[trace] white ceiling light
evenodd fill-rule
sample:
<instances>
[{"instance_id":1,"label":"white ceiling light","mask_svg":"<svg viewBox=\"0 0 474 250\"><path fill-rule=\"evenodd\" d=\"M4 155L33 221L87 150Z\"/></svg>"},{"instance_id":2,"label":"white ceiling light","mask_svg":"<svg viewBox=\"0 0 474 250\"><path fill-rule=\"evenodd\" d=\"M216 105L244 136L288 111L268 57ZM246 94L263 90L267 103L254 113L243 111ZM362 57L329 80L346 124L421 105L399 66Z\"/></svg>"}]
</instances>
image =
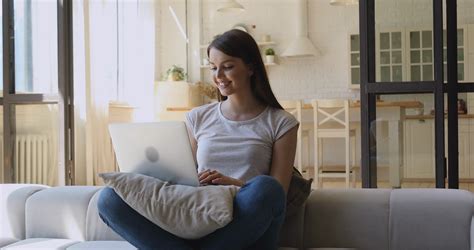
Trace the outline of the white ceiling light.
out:
<instances>
[{"instance_id":1,"label":"white ceiling light","mask_svg":"<svg viewBox=\"0 0 474 250\"><path fill-rule=\"evenodd\" d=\"M245 11L245 8L240 4L234 0L227 0L216 10L219 12L238 12Z\"/></svg>"},{"instance_id":2,"label":"white ceiling light","mask_svg":"<svg viewBox=\"0 0 474 250\"><path fill-rule=\"evenodd\" d=\"M330 5L337 6L341 6L354 5L358 4L358 0L331 0L330 3Z\"/></svg>"},{"instance_id":3,"label":"white ceiling light","mask_svg":"<svg viewBox=\"0 0 474 250\"><path fill-rule=\"evenodd\" d=\"M308 12L308 6L306 0L298 0L298 12L296 16L300 16L299 20L297 21L296 38L292 41L287 49L283 52L281 56L286 57L295 57L314 56L322 54L318 49L316 49L308 37L308 20L307 16Z\"/></svg>"}]
</instances>

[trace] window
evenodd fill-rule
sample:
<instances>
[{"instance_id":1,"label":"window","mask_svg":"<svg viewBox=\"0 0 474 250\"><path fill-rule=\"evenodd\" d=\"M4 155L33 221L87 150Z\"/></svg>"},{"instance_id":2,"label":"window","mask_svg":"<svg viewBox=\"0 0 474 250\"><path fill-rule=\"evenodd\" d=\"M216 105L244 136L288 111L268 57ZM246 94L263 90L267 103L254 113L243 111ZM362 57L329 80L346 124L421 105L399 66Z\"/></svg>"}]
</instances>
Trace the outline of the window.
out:
<instances>
[{"instance_id":1,"label":"window","mask_svg":"<svg viewBox=\"0 0 474 250\"><path fill-rule=\"evenodd\" d=\"M408 31L380 32L377 38L376 58L377 64L377 81L383 82L422 81L432 81L434 76L433 69L433 44L432 37L433 35L431 30L410 30ZM359 45L360 47L359 35L353 33L350 37L350 82L351 86L358 86L360 83L360 54ZM464 37L464 29L458 29L458 41L457 45L458 51L458 80L461 82L465 80L465 69L466 65L465 56L466 51ZM444 30L443 41L444 80L446 81L447 74L446 64L447 60L446 55L446 30ZM409 48L405 50L405 33L408 33L407 43ZM406 56L408 63L404 62Z\"/></svg>"},{"instance_id":2,"label":"window","mask_svg":"<svg viewBox=\"0 0 474 250\"><path fill-rule=\"evenodd\" d=\"M350 77L352 86L353 85L359 85L360 83L360 46L359 35L350 35L350 73L351 77Z\"/></svg>"},{"instance_id":3,"label":"window","mask_svg":"<svg viewBox=\"0 0 474 250\"><path fill-rule=\"evenodd\" d=\"M403 57L402 36L402 32L396 31L398 32L383 32L379 34L379 48L378 52L379 64L379 74L378 78L383 82L401 82L403 79Z\"/></svg>"}]
</instances>

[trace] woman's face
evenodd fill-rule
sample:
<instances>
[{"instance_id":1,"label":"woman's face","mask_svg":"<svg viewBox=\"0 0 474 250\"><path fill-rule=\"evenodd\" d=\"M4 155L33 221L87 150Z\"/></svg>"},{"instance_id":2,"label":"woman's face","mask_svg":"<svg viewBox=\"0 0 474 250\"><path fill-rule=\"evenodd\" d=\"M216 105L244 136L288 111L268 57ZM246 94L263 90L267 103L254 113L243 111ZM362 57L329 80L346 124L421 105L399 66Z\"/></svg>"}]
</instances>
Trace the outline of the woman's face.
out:
<instances>
[{"instance_id":1,"label":"woman's face","mask_svg":"<svg viewBox=\"0 0 474 250\"><path fill-rule=\"evenodd\" d=\"M253 73L250 69L249 66L244 63L242 59L235 57L230 56L226 54L215 48L210 48L209 55L210 67L213 79L214 82L223 96L229 96L236 93L250 93L250 78Z\"/></svg>"}]
</instances>

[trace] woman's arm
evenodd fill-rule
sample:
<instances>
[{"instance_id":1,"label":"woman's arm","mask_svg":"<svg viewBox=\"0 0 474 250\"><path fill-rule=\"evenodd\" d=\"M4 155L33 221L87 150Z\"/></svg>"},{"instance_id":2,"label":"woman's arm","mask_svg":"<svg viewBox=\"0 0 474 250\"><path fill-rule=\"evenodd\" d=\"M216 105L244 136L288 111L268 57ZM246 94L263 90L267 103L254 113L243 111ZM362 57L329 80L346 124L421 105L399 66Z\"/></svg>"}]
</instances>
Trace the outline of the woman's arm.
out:
<instances>
[{"instance_id":1,"label":"woman's arm","mask_svg":"<svg viewBox=\"0 0 474 250\"><path fill-rule=\"evenodd\" d=\"M287 192L291 180L292 170L294 162L297 144L297 134L298 126L296 126L291 129L275 142L273 146L272 161L270 171L270 175L280 182L286 192Z\"/></svg>"}]
</instances>

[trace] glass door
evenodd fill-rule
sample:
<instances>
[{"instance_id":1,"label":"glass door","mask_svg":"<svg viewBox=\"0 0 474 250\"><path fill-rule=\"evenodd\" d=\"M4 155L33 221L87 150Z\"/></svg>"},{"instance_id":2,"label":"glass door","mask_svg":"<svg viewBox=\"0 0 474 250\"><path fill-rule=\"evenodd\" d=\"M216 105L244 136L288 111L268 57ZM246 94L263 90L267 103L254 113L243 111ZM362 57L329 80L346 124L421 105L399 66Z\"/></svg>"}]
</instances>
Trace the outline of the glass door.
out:
<instances>
[{"instance_id":1,"label":"glass door","mask_svg":"<svg viewBox=\"0 0 474 250\"><path fill-rule=\"evenodd\" d=\"M362 115L362 178L364 187L384 186L387 180L391 187L433 187L444 188L447 182L449 188L462 188L474 191L468 183L474 178L473 162L474 134L473 120L474 114L474 59L469 52L474 51L474 30L473 12L468 10L474 9L474 2L450 0L422 0L403 2L384 0L360 0L360 59ZM393 47L399 36L402 42ZM391 113L396 114L396 123ZM388 102L393 104L390 110Z\"/></svg>"},{"instance_id":2,"label":"glass door","mask_svg":"<svg viewBox=\"0 0 474 250\"><path fill-rule=\"evenodd\" d=\"M360 0L359 4L360 28L361 115L362 127L361 131L362 143L362 186L368 188L379 187L390 187L394 188L411 186L408 180L415 180L427 186L444 187L444 110L442 44L442 6L441 1L424 0L404 2L385 0Z\"/></svg>"}]
</instances>

